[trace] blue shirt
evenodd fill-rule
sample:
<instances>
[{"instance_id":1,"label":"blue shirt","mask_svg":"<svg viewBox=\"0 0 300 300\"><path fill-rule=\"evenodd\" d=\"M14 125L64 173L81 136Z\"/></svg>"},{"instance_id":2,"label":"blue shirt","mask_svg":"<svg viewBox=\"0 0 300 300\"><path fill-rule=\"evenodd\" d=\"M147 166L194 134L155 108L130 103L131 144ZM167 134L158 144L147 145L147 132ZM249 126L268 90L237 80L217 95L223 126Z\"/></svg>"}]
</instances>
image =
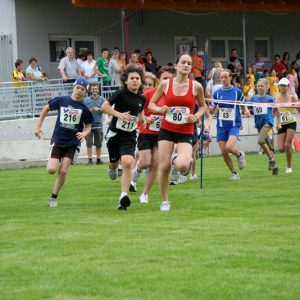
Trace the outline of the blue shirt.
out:
<instances>
[{"instance_id":1,"label":"blue shirt","mask_svg":"<svg viewBox=\"0 0 300 300\"><path fill-rule=\"evenodd\" d=\"M253 106L254 115L255 121L255 128L261 128L265 125L269 125L273 127L274 123L274 120L272 111L272 107L257 106ZM274 101L273 97L269 96L271 95L266 94L265 96L261 97L257 95L251 97L249 101L252 102L258 102L269 103L269 102L273 103Z\"/></svg>"},{"instance_id":2,"label":"blue shirt","mask_svg":"<svg viewBox=\"0 0 300 300\"><path fill-rule=\"evenodd\" d=\"M58 111L58 114L53 134L51 140L51 144L56 143L62 145L69 146L76 145L80 145L80 141L77 139L76 134L83 131L85 125L93 123L93 118L91 113L85 104L81 101L75 101L69 96L64 96L62 97L58 97L51 100L48 103L51 111L56 110Z\"/></svg>"},{"instance_id":3,"label":"blue shirt","mask_svg":"<svg viewBox=\"0 0 300 300\"><path fill-rule=\"evenodd\" d=\"M241 127L241 122L240 105L236 105L223 103L214 103L214 105L218 105L217 123L217 127L224 127L228 128L236 126L237 127ZM244 97L241 90L233 86L229 87L231 88L226 89L222 87L216 91L215 91L213 95L213 99L233 102L238 101L243 101Z\"/></svg>"},{"instance_id":4,"label":"blue shirt","mask_svg":"<svg viewBox=\"0 0 300 300\"><path fill-rule=\"evenodd\" d=\"M93 108L98 107L96 108L101 108L101 107L105 100L102 96L99 96L96 98L95 99L90 96L91 97L87 97L84 99L84 103L90 110ZM103 129L102 128L102 111L92 111L91 113L93 117L94 121L92 125L92 129L99 128Z\"/></svg>"}]
</instances>

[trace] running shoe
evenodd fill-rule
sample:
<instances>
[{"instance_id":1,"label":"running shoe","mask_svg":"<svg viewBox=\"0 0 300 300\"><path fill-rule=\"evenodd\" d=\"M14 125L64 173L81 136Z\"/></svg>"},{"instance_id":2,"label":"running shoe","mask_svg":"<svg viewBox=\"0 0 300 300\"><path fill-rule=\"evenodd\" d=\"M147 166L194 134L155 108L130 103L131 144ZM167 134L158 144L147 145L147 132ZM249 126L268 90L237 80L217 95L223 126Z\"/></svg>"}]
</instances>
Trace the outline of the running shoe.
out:
<instances>
[{"instance_id":1,"label":"running shoe","mask_svg":"<svg viewBox=\"0 0 300 300\"><path fill-rule=\"evenodd\" d=\"M170 181L175 182L177 182L179 177L179 172L175 165L172 164L171 166L170 177Z\"/></svg>"},{"instance_id":2,"label":"running shoe","mask_svg":"<svg viewBox=\"0 0 300 300\"><path fill-rule=\"evenodd\" d=\"M185 176L181 174L180 173L178 180L178 184L181 183L183 183L187 181L187 176Z\"/></svg>"},{"instance_id":3,"label":"running shoe","mask_svg":"<svg viewBox=\"0 0 300 300\"><path fill-rule=\"evenodd\" d=\"M136 182L131 181L131 183L129 189L130 192L137 192L136 183Z\"/></svg>"},{"instance_id":4,"label":"running shoe","mask_svg":"<svg viewBox=\"0 0 300 300\"><path fill-rule=\"evenodd\" d=\"M52 207L57 207L57 199L53 198L50 198L49 202L49 206Z\"/></svg>"},{"instance_id":5,"label":"running shoe","mask_svg":"<svg viewBox=\"0 0 300 300\"><path fill-rule=\"evenodd\" d=\"M169 183L169 185L177 185L177 183L179 182L175 181L170 180Z\"/></svg>"},{"instance_id":6,"label":"running shoe","mask_svg":"<svg viewBox=\"0 0 300 300\"><path fill-rule=\"evenodd\" d=\"M116 208L119 210L127 210L127 207L129 207L131 203L130 198L129 199L128 195L125 195L121 198L120 198L118 207Z\"/></svg>"},{"instance_id":7,"label":"running shoe","mask_svg":"<svg viewBox=\"0 0 300 300\"><path fill-rule=\"evenodd\" d=\"M135 183L137 183L139 178L140 178L141 172L138 172L138 171L136 167L132 170L132 181Z\"/></svg>"},{"instance_id":8,"label":"running shoe","mask_svg":"<svg viewBox=\"0 0 300 300\"><path fill-rule=\"evenodd\" d=\"M149 199L148 200L148 195L144 193L143 192L140 196L140 203L145 204L147 204Z\"/></svg>"},{"instance_id":9,"label":"running shoe","mask_svg":"<svg viewBox=\"0 0 300 300\"><path fill-rule=\"evenodd\" d=\"M196 180L197 179L197 175L195 174L190 176L190 180Z\"/></svg>"},{"instance_id":10,"label":"running shoe","mask_svg":"<svg viewBox=\"0 0 300 300\"><path fill-rule=\"evenodd\" d=\"M237 161L239 166L239 169L242 170L246 167L246 157L244 152L242 151L240 151L240 155L241 156L237 157Z\"/></svg>"},{"instance_id":11,"label":"running shoe","mask_svg":"<svg viewBox=\"0 0 300 300\"><path fill-rule=\"evenodd\" d=\"M270 161L269 159L268 170L273 170L276 166L276 161L274 159L271 159Z\"/></svg>"},{"instance_id":12,"label":"running shoe","mask_svg":"<svg viewBox=\"0 0 300 300\"><path fill-rule=\"evenodd\" d=\"M117 169L113 169L109 168L108 171L109 176L111 180L115 180L118 176L118 171Z\"/></svg>"},{"instance_id":13,"label":"running shoe","mask_svg":"<svg viewBox=\"0 0 300 300\"><path fill-rule=\"evenodd\" d=\"M286 174L291 173L293 172L292 168L286 168Z\"/></svg>"},{"instance_id":14,"label":"running shoe","mask_svg":"<svg viewBox=\"0 0 300 300\"><path fill-rule=\"evenodd\" d=\"M122 168L118 168L117 171L117 176L120 177L121 177L123 172Z\"/></svg>"},{"instance_id":15,"label":"running shoe","mask_svg":"<svg viewBox=\"0 0 300 300\"><path fill-rule=\"evenodd\" d=\"M163 201L160 206L160 211L165 212L166 212L170 211L171 206L170 202L166 201Z\"/></svg>"},{"instance_id":16,"label":"running shoe","mask_svg":"<svg viewBox=\"0 0 300 300\"><path fill-rule=\"evenodd\" d=\"M279 171L279 170L278 166L274 166L276 167L272 170L272 175L278 175Z\"/></svg>"},{"instance_id":17,"label":"running shoe","mask_svg":"<svg viewBox=\"0 0 300 300\"><path fill-rule=\"evenodd\" d=\"M236 181L240 180L240 176L236 173L232 173L232 177L231 175L230 180L235 181Z\"/></svg>"}]
</instances>

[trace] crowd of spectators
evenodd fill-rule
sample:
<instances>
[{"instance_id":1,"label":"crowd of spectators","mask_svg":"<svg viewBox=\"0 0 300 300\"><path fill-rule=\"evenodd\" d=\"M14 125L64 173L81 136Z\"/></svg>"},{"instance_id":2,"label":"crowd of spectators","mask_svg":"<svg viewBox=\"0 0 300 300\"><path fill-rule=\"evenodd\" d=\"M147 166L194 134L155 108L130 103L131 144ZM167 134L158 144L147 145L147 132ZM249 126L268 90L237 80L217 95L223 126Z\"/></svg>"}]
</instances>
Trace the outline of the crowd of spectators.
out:
<instances>
[{"instance_id":1,"label":"crowd of spectators","mask_svg":"<svg viewBox=\"0 0 300 300\"><path fill-rule=\"evenodd\" d=\"M103 86L113 85L117 86L121 84L120 78L127 65L134 65L142 68L145 72L149 72L155 75L160 68L155 57L150 49L145 49L144 53L138 49L129 54L129 57L117 47L110 50L107 48L103 48L99 56L95 60L94 53L90 51L80 53L76 59L73 48L70 47L66 49L66 56L61 59L58 67L62 80L67 83L74 82L74 80L80 76L85 77L88 81L93 82L102 81ZM296 95L299 99L300 55L300 50L297 54L294 60L290 62L290 56L288 52L283 53L282 57L278 54L274 55L274 61L270 68L267 68L265 63L262 58L260 53L256 53L252 62L247 64L240 58L237 49L232 49L227 63L216 62L214 67L207 72L207 77L208 95L211 94L213 87L219 85L220 81L218 77L219 71L223 68L227 68L231 70L233 74L233 84L243 90L244 95L248 99L255 94L256 82L263 77L268 78L270 85L270 94L273 95L278 92L277 82L284 77L290 81L290 93ZM26 80L32 81L36 84L41 84L47 80L46 74L42 70L36 58L30 58L28 67L23 72L24 63L20 58L16 61L13 73L12 78L16 86L22 86ZM203 84L204 76L204 51L199 51L195 45L191 50L192 64L192 69L191 78Z\"/></svg>"}]
</instances>

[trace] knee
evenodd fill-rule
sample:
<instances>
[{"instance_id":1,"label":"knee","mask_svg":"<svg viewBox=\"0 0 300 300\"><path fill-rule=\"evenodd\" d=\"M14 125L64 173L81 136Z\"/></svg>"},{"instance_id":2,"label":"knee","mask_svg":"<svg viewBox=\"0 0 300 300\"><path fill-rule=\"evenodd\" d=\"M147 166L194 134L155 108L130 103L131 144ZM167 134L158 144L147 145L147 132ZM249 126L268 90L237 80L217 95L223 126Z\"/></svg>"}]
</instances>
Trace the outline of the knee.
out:
<instances>
[{"instance_id":1,"label":"knee","mask_svg":"<svg viewBox=\"0 0 300 300\"><path fill-rule=\"evenodd\" d=\"M49 168L47 170L49 174L53 174L56 173L56 169L51 167L47 167Z\"/></svg>"},{"instance_id":2,"label":"knee","mask_svg":"<svg viewBox=\"0 0 300 300\"><path fill-rule=\"evenodd\" d=\"M292 148L292 144L289 142L285 142L284 145L284 149L287 150L291 149Z\"/></svg>"},{"instance_id":3,"label":"knee","mask_svg":"<svg viewBox=\"0 0 300 300\"><path fill-rule=\"evenodd\" d=\"M60 168L59 173L59 175L64 176L68 175L67 174L67 169L65 168Z\"/></svg>"},{"instance_id":4,"label":"knee","mask_svg":"<svg viewBox=\"0 0 300 300\"><path fill-rule=\"evenodd\" d=\"M284 152L285 150L286 149L282 146L278 146L278 151L280 152Z\"/></svg>"},{"instance_id":5,"label":"knee","mask_svg":"<svg viewBox=\"0 0 300 300\"><path fill-rule=\"evenodd\" d=\"M180 162L177 166L180 172L184 172L188 170L187 169L189 168L190 163L181 162L181 164Z\"/></svg>"},{"instance_id":6,"label":"knee","mask_svg":"<svg viewBox=\"0 0 300 300\"><path fill-rule=\"evenodd\" d=\"M122 168L125 169L130 169L132 165L133 161L133 156L132 158L128 158L124 159L122 157Z\"/></svg>"}]
</instances>

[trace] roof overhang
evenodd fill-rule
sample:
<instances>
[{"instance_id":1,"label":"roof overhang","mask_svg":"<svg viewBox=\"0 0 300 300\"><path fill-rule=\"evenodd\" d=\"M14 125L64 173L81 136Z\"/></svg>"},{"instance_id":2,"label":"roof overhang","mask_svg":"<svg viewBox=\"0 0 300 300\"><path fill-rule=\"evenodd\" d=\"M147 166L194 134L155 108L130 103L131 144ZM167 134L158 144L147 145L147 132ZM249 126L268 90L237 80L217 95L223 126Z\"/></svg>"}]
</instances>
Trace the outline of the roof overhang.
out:
<instances>
[{"instance_id":1,"label":"roof overhang","mask_svg":"<svg viewBox=\"0 0 300 300\"><path fill-rule=\"evenodd\" d=\"M300 0L240 0L236 1L232 0L72 0L72 6L86 8L110 8L119 9L123 8L132 9L141 8L155 10L153 9L168 10L181 10L192 11L196 10L201 11L217 11L240 12L267 12L282 13L293 12L300 13Z\"/></svg>"}]
</instances>

